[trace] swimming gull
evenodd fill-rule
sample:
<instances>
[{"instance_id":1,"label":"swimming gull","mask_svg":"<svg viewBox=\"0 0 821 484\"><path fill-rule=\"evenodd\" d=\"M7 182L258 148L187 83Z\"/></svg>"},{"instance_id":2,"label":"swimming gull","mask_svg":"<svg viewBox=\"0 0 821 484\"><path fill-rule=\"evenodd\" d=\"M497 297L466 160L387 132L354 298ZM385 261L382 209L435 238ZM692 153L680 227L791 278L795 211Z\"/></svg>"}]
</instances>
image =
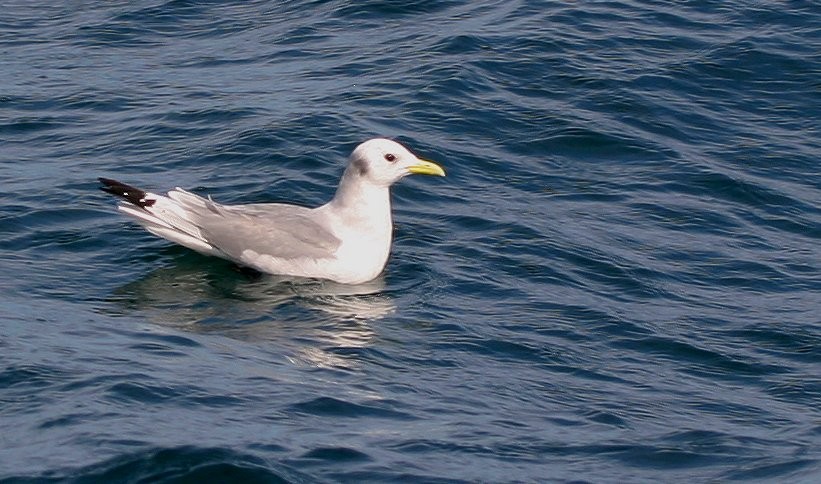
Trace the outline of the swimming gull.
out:
<instances>
[{"instance_id":1,"label":"swimming gull","mask_svg":"<svg viewBox=\"0 0 821 484\"><path fill-rule=\"evenodd\" d=\"M102 190L123 198L117 209L133 218L151 233L206 255L220 257L265 273L333 280L340 283L357 284L372 280L381 273L388 259L392 238L392 219L389 187L395 182L409 174L445 175L443 168L435 163L420 159L399 143L386 139L372 139L357 146L351 155L334 197L330 202L315 208L279 203L260 203L240 205L223 205L177 187L164 195L147 192L108 178L100 178Z\"/></svg>"}]
</instances>

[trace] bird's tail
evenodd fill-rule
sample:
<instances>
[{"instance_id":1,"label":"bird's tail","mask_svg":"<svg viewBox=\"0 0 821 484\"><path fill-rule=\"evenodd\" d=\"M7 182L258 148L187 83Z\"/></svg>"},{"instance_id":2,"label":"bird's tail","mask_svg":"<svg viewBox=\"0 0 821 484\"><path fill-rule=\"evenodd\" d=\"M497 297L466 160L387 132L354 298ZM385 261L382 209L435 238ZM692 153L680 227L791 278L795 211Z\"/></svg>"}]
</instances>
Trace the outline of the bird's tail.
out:
<instances>
[{"instance_id":1,"label":"bird's tail","mask_svg":"<svg viewBox=\"0 0 821 484\"><path fill-rule=\"evenodd\" d=\"M165 196L145 191L118 181L106 178L100 178L101 190L124 199L117 207L120 211L133 218L151 233L199 252L208 255L220 255L220 251L206 241L200 229L192 219L191 212L186 209L186 205L198 205L200 200L204 204L205 200L198 196L177 188Z\"/></svg>"}]
</instances>

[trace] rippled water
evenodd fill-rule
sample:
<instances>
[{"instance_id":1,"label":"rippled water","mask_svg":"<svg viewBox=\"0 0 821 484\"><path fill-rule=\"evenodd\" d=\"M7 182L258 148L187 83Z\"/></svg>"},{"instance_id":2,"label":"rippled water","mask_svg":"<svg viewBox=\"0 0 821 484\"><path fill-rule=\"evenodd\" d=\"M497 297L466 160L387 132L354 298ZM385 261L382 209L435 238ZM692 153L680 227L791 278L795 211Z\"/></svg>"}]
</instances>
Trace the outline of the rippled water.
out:
<instances>
[{"instance_id":1,"label":"rippled water","mask_svg":"<svg viewBox=\"0 0 821 484\"><path fill-rule=\"evenodd\" d=\"M4 6L0 24L0 380L0 481L397 481L729 481L813 482L821 478L821 177L821 35L821 11L816 2L538 2L350 2L346 1L212 2L155 0L130 2L16 2ZM96 188L96 176L108 176L155 190L182 186L230 203L293 201L314 206L330 199L348 153L359 142L375 135L395 137L448 169L447 179L409 178L394 188L396 240L384 277L357 287L253 276L154 238L116 213L113 201Z\"/></svg>"}]
</instances>

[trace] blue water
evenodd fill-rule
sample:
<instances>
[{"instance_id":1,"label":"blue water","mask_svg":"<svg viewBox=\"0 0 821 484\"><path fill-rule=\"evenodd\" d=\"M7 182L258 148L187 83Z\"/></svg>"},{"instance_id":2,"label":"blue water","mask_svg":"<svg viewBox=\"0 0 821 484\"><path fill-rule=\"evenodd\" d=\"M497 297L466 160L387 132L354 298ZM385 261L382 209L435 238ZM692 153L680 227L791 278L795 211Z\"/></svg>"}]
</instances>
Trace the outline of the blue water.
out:
<instances>
[{"instance_id":1,"label":"blue water","mask_svg":"<svg viewBox=\"0 0 821 484\"><path fill-rule=\"evenodd\" d=\"M15 2L1 6L0 32L0 479L15 482L388 482L711 482L724 481L819 482L821 475L821 11L817 2L698 1L602 2L481 1L357 2L342 1L218 2L173 0L89 2ZM180 186L228 203L291 201L314 206L330 199L348 153L357 143L374 136L391 136L447 168L448 178L409 177L394 187L395 242L388 268L375 282L357 287L259 277L155 238L116 212L113 199L97 189L96 176L106 176L158 191Z\"/></svg>"}]
</instances>

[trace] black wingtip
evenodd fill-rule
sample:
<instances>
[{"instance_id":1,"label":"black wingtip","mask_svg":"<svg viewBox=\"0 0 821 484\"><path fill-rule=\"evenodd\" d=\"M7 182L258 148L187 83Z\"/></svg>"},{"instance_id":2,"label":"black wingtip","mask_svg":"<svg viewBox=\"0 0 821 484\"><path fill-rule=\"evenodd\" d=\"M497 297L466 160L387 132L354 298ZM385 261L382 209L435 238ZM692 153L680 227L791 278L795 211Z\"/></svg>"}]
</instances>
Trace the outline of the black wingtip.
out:
<instances>
[{"instance_id":1,"label":"black wingtip","mask_svg":"<svg viewBox=\"0 0 821 484\"><path fill-rule=\"evenodd\" d=\"M157 200L147 198L147 192L134 187L112 179L100 177L98 180L104 186L98 187L103 191L118 196L139 207L143 208L152 206Z\"/></svg>"}]
</instances>

